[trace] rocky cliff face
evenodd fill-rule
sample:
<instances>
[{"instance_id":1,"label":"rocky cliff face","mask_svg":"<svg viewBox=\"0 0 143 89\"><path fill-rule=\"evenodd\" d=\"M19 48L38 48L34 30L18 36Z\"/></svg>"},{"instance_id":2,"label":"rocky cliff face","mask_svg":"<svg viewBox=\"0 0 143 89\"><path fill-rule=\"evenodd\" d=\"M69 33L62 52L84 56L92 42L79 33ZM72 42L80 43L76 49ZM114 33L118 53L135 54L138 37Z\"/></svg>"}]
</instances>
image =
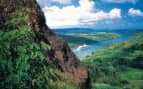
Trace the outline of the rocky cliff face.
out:
<instances>
[{"instance_id":1,"label":"rocky cliff face","mask_svg":"<svg viewBox=\"0 0 143 89\"><path fill-rule=\"evenodd\" d=\"M20 24L19 25L19 26L24 24L27 25L31 26L36 36L35 41L38 42L43 41L50 44L52 48L53 49L49 52L47 52L47 62L49 62L49 61L56 65L59 69L60 70L70 76L71 78L72 79L84 89L84 88L86 89L90 88L89 83L89 77L87 69L84 67L72 52L65 41L61 38L59 37L49 29L45 23L45 19L44 15L36 1L37 0L0 0L0 13L3 13L3 17L4 16L0 23L1 23L1 27L2 25L5 27L5 31L7 31L8 28L15 28L12 26L7 26L6 24L2 24L7 20L9 20L15 15L12 13L21 8L30 8L30 11L23 14L25 15L29 15L30 19L30 21Z\"/></svg>"}]
</instances>

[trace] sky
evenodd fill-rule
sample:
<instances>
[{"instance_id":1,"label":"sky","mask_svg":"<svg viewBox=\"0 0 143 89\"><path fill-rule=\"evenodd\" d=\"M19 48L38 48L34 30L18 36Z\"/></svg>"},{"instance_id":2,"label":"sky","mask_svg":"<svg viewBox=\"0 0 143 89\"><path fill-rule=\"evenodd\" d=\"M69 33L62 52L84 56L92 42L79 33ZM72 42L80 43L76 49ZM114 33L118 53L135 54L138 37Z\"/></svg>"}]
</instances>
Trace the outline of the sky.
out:
<instances>
[{"instance_id":1,"label":"sky","mask_svg":"<svg viewBox=\"0 0 143 89\"><path fill-rule=\"evenodd\" d=\"M44 13L46 20L46 24L51 28L84 28L103 29L143 29L143 0L37 0L37 1L39 4Z\"/></svg>"}]
</instances>

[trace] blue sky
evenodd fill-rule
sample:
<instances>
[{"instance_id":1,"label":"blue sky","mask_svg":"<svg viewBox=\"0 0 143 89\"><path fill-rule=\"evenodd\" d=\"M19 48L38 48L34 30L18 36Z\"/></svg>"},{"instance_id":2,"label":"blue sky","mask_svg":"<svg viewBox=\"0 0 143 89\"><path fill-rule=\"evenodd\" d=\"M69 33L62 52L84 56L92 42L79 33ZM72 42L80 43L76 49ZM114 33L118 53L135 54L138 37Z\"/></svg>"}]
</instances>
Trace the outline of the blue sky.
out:
<instances>
[{"instance_id":1,"label":"blue sky","mask_svg":"<svg viewBox=\"0 0 143 89\"><path fill-rule=\"evenodd\" d=\"M46 22L49 27L54 28L74 28L78 27L83 28L104 29L142 29L143 27L143 0L37 0L41 7L44 12L46 18Z\"/></svg>"}]
</instances>

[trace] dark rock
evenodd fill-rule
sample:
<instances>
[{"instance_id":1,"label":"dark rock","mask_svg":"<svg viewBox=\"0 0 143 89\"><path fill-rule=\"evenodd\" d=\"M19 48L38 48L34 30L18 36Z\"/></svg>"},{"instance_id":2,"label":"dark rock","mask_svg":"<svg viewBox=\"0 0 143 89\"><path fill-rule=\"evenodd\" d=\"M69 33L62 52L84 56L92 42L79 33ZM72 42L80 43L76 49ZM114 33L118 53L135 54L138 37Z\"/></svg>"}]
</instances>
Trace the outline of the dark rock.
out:
<instances>
[{"instance_id":1,"label":"dark rock","mask_svg":"<svg viewBox=\"0 0 143 89\"><path fill-rule=\"evenodd\" d=\"M52 46L52 50L48 53L47 52L47 57L50 57L50 61L51 61L56 65L58 66L60 70L70 76L76 83L80 85L82 89L89 89L90 87L90 81L88 71L80 62L73 53L65 41L50 30L45 23L45 19L44 15L36 1L37 0L0 0L0 13L2 13L6 20L8 20L14 16L13 12L19 9L24 7L26 8L30 8L30 12L29 13L25 13L25 15L29 15L30 19L30 21L29 22L25 22L26 25L30 25L35 33L36 34L36 38L35 39L37 42L42 40L48 43ZM5 26L5 30L6 29L10 27ZM10 28L12 28L11 26Z\"/></svg>"}]
</instances>

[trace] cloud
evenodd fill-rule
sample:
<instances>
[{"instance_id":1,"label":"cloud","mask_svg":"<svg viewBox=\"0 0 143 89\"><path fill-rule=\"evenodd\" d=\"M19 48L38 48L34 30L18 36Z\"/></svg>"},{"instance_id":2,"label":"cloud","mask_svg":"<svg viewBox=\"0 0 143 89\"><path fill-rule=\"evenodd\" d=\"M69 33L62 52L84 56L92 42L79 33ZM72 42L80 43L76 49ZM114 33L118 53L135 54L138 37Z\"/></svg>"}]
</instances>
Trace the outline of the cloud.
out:
<instances>
[{"instance_id":1,"label":"cloud","mask_svg":"<svg viewBox=\"0 0 143 89\"><path fill-rule=\"evenodd\" d=\"M41 7L42 7L46 6L50 4L52 0L36 0L39 4Z\"/></svg>"},{"instance_id":2,"label":"cloud","mask_svg":"<svg viewBox=\"0 0 143 89\"><path fill-rule=\"evenodd\" d=\"M44 6L50 5L54 3L62 4L63 5L67 5L71 3L71 0L36 0L40 5L42 7L46 7Z\"/></svg>"},{"instance_id":3,"label":"cloud","mask_svg":"<svg viewBox=\"0 0 143 89\"><path fill-rule=\"evenodd\" d=\"M133 16L143 16L143 12L142 11L138 9L130 8L128 11L128 15Z\"/></svg>"},{"instance_id":4,"label":"cloud","mask_svg":"<svg viewBox=\"0 0 143 89\"><path fill-rule=\"evenodd\" d=\"M79 0L79 6L69 5L62 8L60 8L57 6L52 6L48 7L48 6L43 8L44 13L46 17L47 25L51 27L61 27L76 26L83 25L92 24L99 21L100 20L110 20L119 18L123 17L121 15L121 10L117 8L115 8L111 10L108 12L101 11L95 12L93 11L95 6L95 3L93 1L87 0Z\"/></svg>"},{"instance_id":5,"label":"cloud","mask_svg":"<svg viewBox=\"0 0 143 89\"><path fill-rule=\"evenodd\" d=\"M101 0L108 3L130 3L134 4L138 2L138 0Z\"/></svg>"},{"instance_id":6,"label":"cloud","mask_svg":"<svg viewBox=\"0 0 143 89\"><path fill-rule=\"evenodd\" d=\"M61 4L70 4L71 2L71 0L53 0L53 2L57 2Z\"/></svg>"}]
</instances>

